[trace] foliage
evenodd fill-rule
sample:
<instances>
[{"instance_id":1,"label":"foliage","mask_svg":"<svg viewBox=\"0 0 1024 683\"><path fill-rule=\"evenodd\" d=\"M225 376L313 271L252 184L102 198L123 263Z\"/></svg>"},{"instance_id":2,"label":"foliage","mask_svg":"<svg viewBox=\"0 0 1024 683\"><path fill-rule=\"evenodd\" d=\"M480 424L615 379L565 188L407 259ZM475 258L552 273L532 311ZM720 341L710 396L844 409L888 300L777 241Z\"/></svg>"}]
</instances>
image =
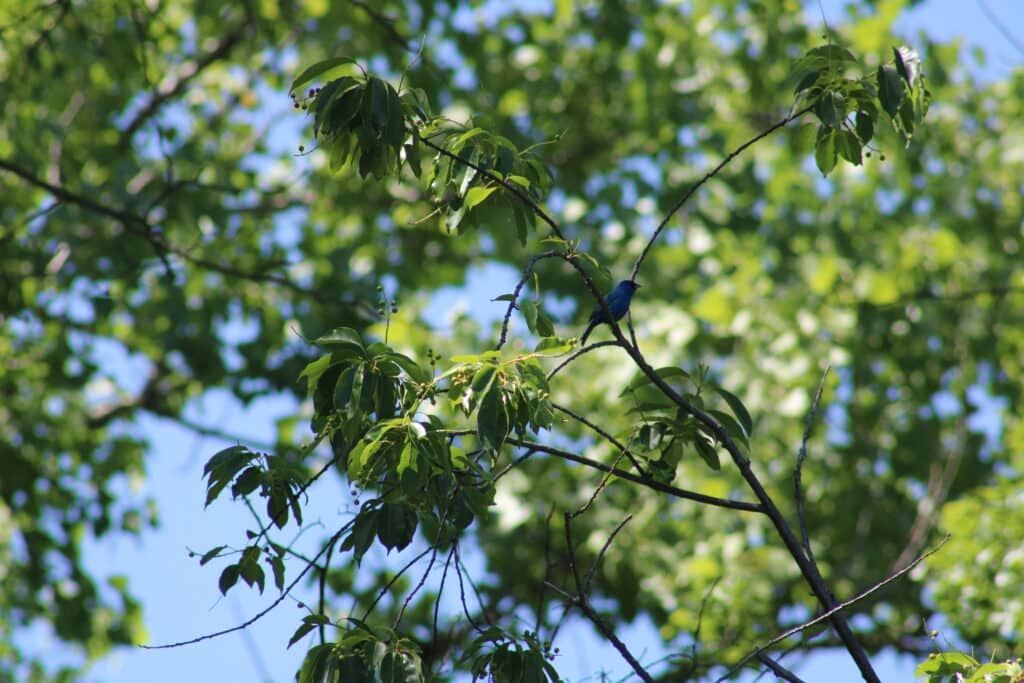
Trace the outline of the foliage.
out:
<instances>
[{"instance_id":1,"label":"foliage","mask_svg":"<svg viewBox=\"0 0 1024 683\"><path fill-rule=\"evenodd\" d=\"M79 551L84 537L138 532L158 518L146 500L125 493L145 472L145 440L131 421L142 413L183 421L183 408L212 388L225 388L244 401L276 391L309 398L309 411L281 423L274 448L228 448L207 464L207 495L262 500L263 527L200 556L219 572L221 589L286 590L311 567L290 560L278 532L303 524L302 501L327 473L347 477L368 496L325 543L326 555L352 552L351 562L325 570L325 599L298 627L332 635L311 648L300 676L448 676L444 662L497 678L557 678L552 633L575 588L570 565L588 570L589 598L613 628L644 615L681 658L661 665L664 677L703 676L819 608L764 516L667 497L680 490L719 500L748 500L746 483L723 446L736 443L791 524L797 519L791 476L813 391L827 362L833 366L803 472L806 518L820 573L838 598L850 597L920 554L945 526L954 539L909 580L857 602L858 636L870 653L889 646L924 657L932 648L919 620L940 617L979 649L1009 657L1023 627L1013 586L1020 515L1022 335L1020 331L1021 74L983 85L966 76L955 44L919 43L920 63L889 30L901 3L868 3L823 39L791 2L555 3L548 12L460 7L448 2L127 3L91 2L0 7L0 67L13 76L0 83L0 386L0 507L1 639L42 620L91 657L144 638L138 605L122 577L90 577ZM427 547L423 562L460 572L459 541L488 568L468 615L448 615L450 638L432 639L433 599L392 569L356 585L368 548L378 543L400 562ZM650 373L609 343L557 370L596 297L633 264L643 285L630 313ZM486 266L497 324L480 309L433 330L422 311ZM34 653L3 645L0 671L35 681L76 674L48 670ZM687 189L746 142L771 129L706 183L643 249ZM353 621L330 606L347 594L374 616ZM401 304L382 321L372 305L379 283ZM570 522L575 543L550 543L564 531L559 513L584 510ZM111 368L123 357L144 368L128 380ZM678 408L655 379L712 421ZM791 645L837 645L828 633ZM521 633L522 614L538 627Z\"/></svg>"},{"instance_id":2,"label":"foliage","mask_svg":"<svg viewBox=\"0 0 1024 683\"><path fill-rule=\"evenodd\" d=\"M942 652L931 654L927 660L917 667L916 675L927 678L928 683L943 683L950 681L969 683L1014 683L1024 680L1024 668L1022 668L1020 659L998 662L980 663L969 655L959 652Z\"/></svg>"}]
</instances>

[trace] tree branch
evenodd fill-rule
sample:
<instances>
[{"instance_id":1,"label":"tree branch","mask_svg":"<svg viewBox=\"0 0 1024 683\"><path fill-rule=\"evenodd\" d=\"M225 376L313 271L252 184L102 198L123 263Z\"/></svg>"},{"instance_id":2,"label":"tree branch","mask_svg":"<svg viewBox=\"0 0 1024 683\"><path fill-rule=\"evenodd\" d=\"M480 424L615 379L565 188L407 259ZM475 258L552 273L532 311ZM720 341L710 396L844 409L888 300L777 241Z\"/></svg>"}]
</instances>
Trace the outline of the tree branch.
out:
<instances>
[{"instance_id":1,"label":"tree branch","mask_svg":"<svg viewBox=\"0 0 1024 683\"><path fill-rule=\"evenodd\" d=\"M815 414L817 410L831 365L827 365L818 386L806 419L805 428L793 475L798 519L802 542L808 558L812 564L817 565L810 542L807 528L804 504L804 499L802 483L802 466L807 454L807 444L810 436Z\"/></svg>"},{"instance_id":2,"label":"tree branch","mask_svg":"<svg viewBox=\"0 0 1024 683\"><path fill-rule=\"evenodd\" d=\"M653 679L599 614L590 605L585 592L584 584L581 579L576 562L571 527L573 517L572 513L566 512L564 516L568 560L576 591L571 603L580 609L583 613L615 648L638 676L646 683L653 683Z\"/></svg>"},{"instance_id":3,"label":"tree branch","mask_svg":"<svg viewBox=\"0 0 1024 683\"><path fill-rule=\"evenodd\" d=\"M639 368L658 388L679 407L706 426L730 455L745 481L760 503L760 509L768 516L784 544L820 603L828 612L832 625L857 665L864 679L870 683L880 683L865 650L860 644L843 616L832 609L835 605L835 599L814 564L806 557L798 539L752 469L750 461L742 452L726 429L709 414L697 408L681 396L654 370L639 351L628 343L617 326L612 326L613 334Z\"/></svg>"},{"instance_id":4,"label":"tree branch","mask_svg":"<svg viewBox=\"0 0 1024 683\"><path fill-rule=\"evenodd\" d=\"M735 158L752 145L793 121L799 118L812 109L813 105L787 116L775 124L745 142L734 150L727 156L714 168L708 172L689 188L667 213L648 241L633 267L630 278L635 280L642 264L654 243L672 218L700 187L714 177Z\"/></svg>"},{"instance_id":5,"label":"tree branch","mask_svg":"<svg viewBox=\"0 0 1024 683\"><path fill-rule=\"evenodd\" d=\"M757 653L757 659L767 666L777 677L791 683L805 683L797 675L787 669L763 652Z\"/></svg>"},{"instance_id":6,"label":"tree branch","mask_svg":"<svg viewBox=\"0 0 1024 683\"><path fill-rule=\"evenodd\" d=\"M191 254L188 250L174 246L158 233L154 232L154 226L142 216L127 210L111 207L87 196L50 183L8 160L0 158L0 170L5 170L21 178L30 184L49 193L60 201L78 206L88 211L116 221L129 232L149 241L169 271L170 265L166 260L166 254L172 254L198 267L232 277L260 283L271 283L322 303L338 300L332 295L327 295L298 284L284 277L268 273L253 273Z\"/></svg>"},{"instance_id":7,"label":"tree branch","mask_svg":"<svg viewBox=\"0 0 1024 683\"><path fill-rule=\"evenodd\" d=\"M501 329L499 341L496 346L496 350L500 350L506 342L507 334L511 316L513 311L517 306L517 302L522 289L525 285L537 262L543 259L555 257L564 258L563 253L556 251L548 251L534 256L530 258L525 269L522 277L515 288L504 317Z\"/></svg>"},{"instance_id":8,"label":"tree branch","mask_svg":"<svg viewBox=\"0 0 1024 683\"><path fill-rule=\"evenodd\" d=\"M553 402L551 404L554 409L565 414L583 424L607 440L617 448L627 457L640 475L645 478L649 476L643 469L632 453L620 442L611 434L585 417L571 410Z\"/></svg>"},{"instance_id":9,"label":"tree branch","mask_svg":"<svg viewBox=\"0 0 1024 683\"><path fill-rule=\"evenodd\" d=\"M834 617L836 613L852 605L906 574L921 562L937 552L943 547L950 537L948 534L937 546L915 559L903 568L861 592L852 598L837 604L816 617L776 636L754 650L739 661L723 676L715 682L720 683L730 678L749 661L776 644L825 620Z\"/></svg>"},{"instance_id":10,"label":"tree branch","mask_svg":"<svg viewBox=\"0 0 1024 683\"><path fill-rule=\"evenodd\" d=\"M280 596L267 607L259 612L251 618L242 623L232 627L200 636L192 639L167 644L155 645L137 645L141 648L149 650L168 649L186 646L215 638L242 630L255 623L265 616L285 600L296 586L314 566L318 566L316 563L325 552L334 545L339 538L354 524L354 520L349 522L338 530L320 550L299 574L285 589Z\"/></svg>"},{"instance_id":11,"label":"tree branch","mask_svg":"<svg viewBox=\"0 0 1024 683\"><path fill-rule=\"evenodd\" d=\"M748 512L754 512L765 513L764 507L757 504L714 497L679 488L650 479L638 476L630 472L616 468L564 450L544 444L509 437L506 442L516 446L522 447L549 454L590 467L599 471L612 474L620 478L672 496L714 506Z\"/></svg>"}]
</instances>

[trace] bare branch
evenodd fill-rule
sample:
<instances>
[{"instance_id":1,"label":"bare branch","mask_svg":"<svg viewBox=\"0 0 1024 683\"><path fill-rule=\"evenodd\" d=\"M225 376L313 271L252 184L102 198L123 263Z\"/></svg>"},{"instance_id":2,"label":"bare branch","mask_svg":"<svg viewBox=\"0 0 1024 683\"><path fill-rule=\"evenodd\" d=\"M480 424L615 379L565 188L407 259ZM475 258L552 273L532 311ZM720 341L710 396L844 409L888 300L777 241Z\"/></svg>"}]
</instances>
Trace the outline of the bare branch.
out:
<instances>
[{"instance_id":1,"label":"bare branch","mask_svg":"<svg viewBox=\"0 0 1024 683\"><path fill-rule=\"evenodd\" d=\"M626 446L621 443L612 435L602 428L585 417L561 405L551 402L552 407L556 410L565 414L583 424L607 440L617 448L623 454L628 458L637 471L639 475L645 478L649 476Z\"/></svg>"},{"instance_id":2,"label":"bare branch","mask_svg":"<svg viewBox=\"0 0 1024 683\"><path fill-rule=\"evenodd\" d=\"M638 676L646 683L653 683L653 679L605 621L590 605L577 567L571 529L573 514L566 512L564 517L568 559L576 590L571 602L573 606L578 607L583 613L615 648Z\"/></svg>"},{"instance_id":3,"label":"bare branch","mask_svg":"<svg viewBox=\"0 0 1024 683\"><path fill-rule=\"evenodd\" d=\"M547 374L548 382L565 367L579 357L585 354L602 347L613 346L619 346L618 341L601 341L585 346L574 352L567 358Z\"/></svg>"},{"instance_id":4,"label":"bare branch","mask_svg":"<svg viewBox=\"0 0 1024 683\"><path fill-rule=\"evenodd\" d=\"M715 176L735 158L752 145L793 121L798 119L811 110L814 106L809 106L797 112L789 115L739 146L721 161L717 166L707 173L691 186L667 213L657 227L635 263L630 278L635 280L642 264L651 248L671 219L700 187Z\"/></svg>"},{"instance_id":5,"label":"bare branch","mask_svg":"<svg viewBox=\"0 0 1024 683\"><path fill-rule=\"evenodd\" d=\"M496 349L500 350L506 342L507 334L511 316L513 311L517 306L517 302L522 289L525 285L537 262L543 259L555 257L564 258L563 253L556 251L549 251L534 256L530 258L525 269L522 277L515 287L511 301L510 301L503 320L500 336Z\"/></svg>"},{"instance_id":6,"label":"bare branch","mask_svg":"<svg viewBox=\"0 0 1024 683\"><path fill-rule=\"evenodd\" d=\"M140 215L126 210L108 206L88 196L71 191L64 187L52 184L36 176L29 171L6 159L0 159L0 169L9 171L34 186L44 190L60 201L78 206L86 210L113 220L123 226L125 230L148 241L164 264L165 270L174 272L167 258L167 253L172 254L196 266L232 277L262 283L270 283L290 290L319 302L337 301L336 297L300 285L284 277L268 273L253 273L191 254L188 250L174 246L155 230L155 226Z\"/></svg>"},{"instance_id":7,"label":"bare branch","mask_svg":"<svg viewBox=\"0 0 1024 683\"><path fill-rule=\"evenodd\" d=\"M807 583L822 606L828 610L835 606L835 599L815 566L805 555L799 541L783 515L751 468L750 460L746 457L725 428L713 416L698 408L685 399L656 372L639 351L624 338L619 327L612 326L613 334L638 367L658 389L678 407L704 424L729 454L745 481L760 503L759 507L769 518ZM864 648L858 641L843 615L830 611L832 625L868 683L881 683Z\"/></svg>"},{"instance_id":8,"label":"bare branch","mask_svg":"<svg viewBox=\"0 0 1024 683\"><path fill-rule=\"evenodd\" d=\"M950 538L948 534L932 549L921 555L901 569L878 582L848 600L841 602L810 620L788 630L774 637L751 652L734 665L725 675L718 679L715 683L721 683L730 678L748 662L776 644L819 623L830 618L840 611L852 605L906 574L921 562L940 550Z\"/></svg>"},{"instance_id":9,"label":"bare branch","mask_svg":"<svg viewBox=\"0 0 1024 683\"><path fill-rule=\"evenodd\" d=\"M1024 44L1008 30L1003 22L988 6L984 0L978 0L979 5L986 17L1006 40L1021 54L1024 55Z\"/></svg>"},{"instance_id":10,"label":"bare branch","mask_svg":"<svg viewBox=\"0 0 1024 683\"><path fill-rule=\"evenodd\" d=\"M604 556L618 534L633 517L632 514L628 514L613 530L599 552L597 557L588 571L583 586L583 591L589 591L593 576L602 561Z\"/></svg>"},{"instance_id":11,"label":"bare branch","mask_svg":"<svg viewBox=\"0 0 1024 683\"><path fill-rule=\"evenodd\" d=\"M831 366L827 365L818 386L806 419L805 428L794 472L794 478L795 498L799 525L803 546L808 558L812 564L817 565L810 542L806 521L802 483L802 466L807 454L807 444L809 440L814 419Z\"/></svg>"}]
</instances>

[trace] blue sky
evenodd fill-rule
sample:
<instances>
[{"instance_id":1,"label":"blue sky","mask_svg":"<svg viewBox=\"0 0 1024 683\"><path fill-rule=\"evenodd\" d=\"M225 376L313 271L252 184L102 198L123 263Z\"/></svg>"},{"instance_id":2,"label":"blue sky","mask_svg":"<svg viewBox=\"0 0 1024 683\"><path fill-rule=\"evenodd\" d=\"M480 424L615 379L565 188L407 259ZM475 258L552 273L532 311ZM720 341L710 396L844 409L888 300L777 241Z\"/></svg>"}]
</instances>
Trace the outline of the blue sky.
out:
<instances>
[{"instance_id":1,"label":"blue sky","mask_svg":"<svg viewBox=\"0 0 1024 683\"><path fill-rule=\"evenodd\" d=\"M149 437L154 445L148 461L149 477L140 491L125 487L124 495L153 496L160 508L161 528L144 532L142 539L111 538L86 546L87 564L97 576L127 574L132 592L142 601L151 644L177 641L238 624L268 604L277 595L272 587L263 596L241 585L222 598L216 586L217 563L200 568L197 559L188 557L190 548L201 553L229 538L241 538L240 530L254 524L245 507L221 500L204 511L203 464L214 452L231 443L201 437L166 420L143 418L132 428ZM288 600L267 617L242 632L187 647L156 651L121 649L99 663L89 676L89 681L113 683L292 680L308 642L283 649L303 613L293 600ZM941 40L963 35L967 46L984 46L990 58L980 73L989 79L1004 76L1024 58L998 31L976 3L954 0L932 0L905 14L898 25L910 40L922 29ZM223 391L212 391L188 407L189 419L230 433L245 434L258 441L273 442L275 418L295 412L292 401L275 396L259 400L246 409ZM629 672L624 662L585 626L564 630L558 643L563 654L555 663L568 681L600 680L592 675L604 669L617 681ZM298 548L312 549L333 528L339 513L350 509L352 502L344 484L335 478L322 481L308 503L306 522L324 520L298 540ZM817 653L807 658L797 671L808 680L854 681L860 678L844 653ZM438 322L458 297L476 314L482 312L489 298L504 291L504 283L491 282L485 286L468 286L464 292L451 291L436 300L431 315ZM651 662L663 653L650 625L639 624L620 633L642 660ZM915 663L907 659L883 655L876 660L883 680L910 680ZM1014 0L992 0L988 5L1008 27L1024 27L1024 3ZM106 350L104 362L130 386L138 374L135 362L114 350ZM24 645L44 651L54 645L44 628L33 628L20 638ZM831 23L842 23L841 1L826 0L822 6ZM76 657L72 652L57 649L55 662ZM807 6L813 20L821 16L816 2Z\"/></svg>"}]
</instances>

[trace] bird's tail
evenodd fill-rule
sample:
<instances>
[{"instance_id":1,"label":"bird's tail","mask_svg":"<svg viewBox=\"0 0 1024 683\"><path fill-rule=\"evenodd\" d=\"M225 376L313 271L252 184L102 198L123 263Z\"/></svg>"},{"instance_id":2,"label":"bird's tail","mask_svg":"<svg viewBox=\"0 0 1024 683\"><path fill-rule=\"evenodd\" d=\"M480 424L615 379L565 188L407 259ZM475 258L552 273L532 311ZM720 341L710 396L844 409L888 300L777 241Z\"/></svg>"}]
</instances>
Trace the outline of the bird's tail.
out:
<instances>
[{"instance_id":1,"label":"bird's tail","mask_svg":"<svg viewBox=\"0 0 1024 683\"><path fill-rule=\"evenodd\" d=\"M592 331L598 323L598 321L591 321L585 329L581 337L580 342L581 347L586 344L587 339Z\"/></svg>"}]
</instances>

